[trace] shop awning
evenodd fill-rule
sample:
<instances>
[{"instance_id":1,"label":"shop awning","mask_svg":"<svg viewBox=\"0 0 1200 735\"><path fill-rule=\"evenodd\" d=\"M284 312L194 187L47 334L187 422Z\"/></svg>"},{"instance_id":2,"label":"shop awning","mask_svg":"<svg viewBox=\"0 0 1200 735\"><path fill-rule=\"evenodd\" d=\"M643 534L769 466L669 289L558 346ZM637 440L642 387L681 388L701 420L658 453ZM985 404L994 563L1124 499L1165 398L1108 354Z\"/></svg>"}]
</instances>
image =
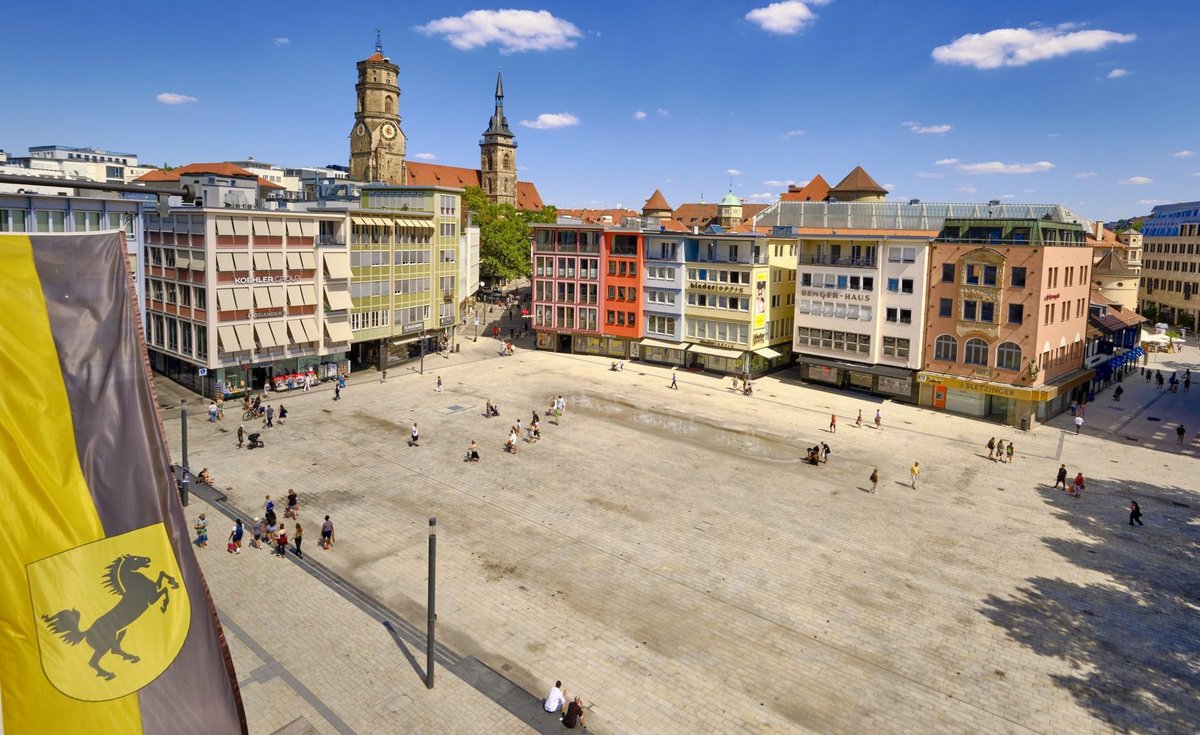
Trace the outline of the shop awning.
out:
<instances>
[{"instance_id":1,"label":"shop awning","mask_svg":"<svg viewBox=\"0 0 1200 735\"><path fill-rule=\"evenodd\" d=\"M690 343L674 343L662 341L650 338L645 338L639 341L639 345L647 347L678 350L685 351L692 346Z\"/></svg>"},{"instance_id":2,"label":"shop awning","mask_svg":"<svg viewBox=\"0 0 1200 735\"><path fill-rule=\"evenodd\" d=\"M301 320L288 320L287 327L290 334L292 342L299 344L305 343L309 341Z\"/></svg>"},{"instance_id":3,"label":"shop awning","mask_svg":"<svg viewBox=\"0 0 1200 735\"><path fill-rule=\"evenodd\" d=\"M302 305L317 305L317 298L315 285L311 284L301 284L300 287L302 294Z\"/></svg>"},{"instance_id":4,"label":"shop awning","mask_svg":"<svg viewBox=\"0 0 1200 735\"><path fill-rule=\"evenodd\" d=\"M782 357L783 355L777 351L769 347L764 347L753 350L754 353L767 359L774 359Z\"/></svg>"},{"instance_id":5,"label":"shop awning","mask_svg":"<svg viewBox=\"0 0 1200 735\"><path fill-rule=\"evenodd\" d=\"M232 311L236 309L236 305L234 293L235 289L217 289L217 296L218 306L220 310L228 311ZM228 328L232 330L233 327Z\"/></svg>"},{"instance_id":6,"label":"shop awning","mask_svg":"<svg viewBox=\"0 0 1200 735\"><path fill-rule=\"evenodd\" d=\"M694 354L696 353L729 359L740 359L744 352L726 349L710 347L703 345L691 344L690 352Z\"/></svg>"},{"instance_id":7,"label":"shop awning","mask_svg":"<svg viewBox=\"0 0 1200 735\"><path fill-rule=\"evenodd\" d=\"M301 320L307 337L307 341L312 342L320 342L320 332L317 326L316 320L313 318L310 318Z\"/></svg>"},{"instance_id":8,"label":"shop awning","mask_svg":"<svg viewBox=\"0 0 1200 735\"><path fill-rule=\"evenodd\" d=\"M412 220L412 226L422 229L435 229L434 225L431 221L425 220Z\"/></svg>"},{"instance_id":9,"label":"shop awning","mask_svg":"<svg viewBox=\"0 0 1200 735\"><path fill-rule=\"evenodd\" d=\"M287 346L289 343L285 321L272 321L269 324L274 340L278 346Z\"/></svg>"},{"instance_id":10,"label":"shop awning","mask_svg":"<svg viewBox=\"0 0 1200 735\"><path fill-rule=\"evenodd\" d=\"M288 252L286 255L287 267L291 270L298 270L302 268L302 260L300 252Z\"/></svg>"},{"instance_id":11,"label":"shop awning","mask_svg":"<svg viewBox=\"0 0 1200 735\"><path fill-rule=\"evenodd\" d=\"M270 292L270 302L272 307L277 308L283 308L286 304L285 286L270 286L268 288Z\"/></svg>"},{"instance_id":12,"label":"shop awning","mask_svg":"<svg viewBox=\"0 0 1200 735\"><path fill-rule=\"evenodd\" d=\"M325 301L328 307L333 310L348 310L353 308L353 304L348 291L338 289L334 289L329 286L324 286Z\"/></svg>"},{"instance_id":13,"label":"shop awning","mask_svg":"<svg viewBox=\"0 0 1200 735\"><path fill-rule=\"evenodd\" d=\"M249 310L251 307L251 290L248 288L238 288L233 289L236 302L237 309L242 310ZM241 338L240 331L239 333L239 339Z\"/></svg>"},{"instance_id":14,"label":"shop awning","mask_svg":"<svg viewBox=\"0 0 1200 735\"><path fill-rule=\"evenodd\" d=\"M271 270L271 265L268 253L262 252L256 252L253 254L254 270Z\"/></svg>"},{"instance_id":15,"label":"shop awning","mask_svg":"<svg viewBox=\"0 0 1200 735\"><path fill-rule=\"evenodd\" d=\"M351 276L348 259L348 253L344 252L327 252L323 254L323 259L325 270L331 278L338 279L349 279Z\"/></svg>"},{"instance_id":16,"label":"shop awning","mask_svg":"<svg viewBox=\"0 0 1200 735\"><path fill-rule=\"evenodd\" d=\"M233 326L218 326L218 334L221 350L228 353L241 351L241 347L238 340Z\"/></svg>"},{"instance_id":17,"label":"shop awning","mask_svg":"<svg viewBox=\"0 0 1200 735\"><path fill-rule=\"evenodd\" d=\"M277 346L269 324L265 322L258 322L253 325L255 334L260 347L265 348L273 347Z\"/></svg>"},{"instance_id":18,"label":"shop awning","mask_svg":"<svg viewBox=\"0 0 1200 735\"><path fill-rule=\"evenodd\" d=\"M315 270L315 254L310 251L303 251L300 253L303 270Z\"/></svg>"},{"instance_id":19,"label":"shop awning","mask_svg":"<svg viewBox=\"0 0 1200 735\"><path fill-rule=\"evenodd\" d=\"M241 252L239 253L233 253L234 266L234 270L241 271L250 271L250 253Z\"/></svg>"},{"instance_id":20,"label":"shop awning","mask_svg":"<svg viewBox=\"0 0 1200 735\"><path fill-rule=\"evenodd\" d=\"M239 324L233 326L236 331L237 338L242 350L250 351L254 349L255 345L253 330L250 324Z\"/></svg>"},{"instance_id":21,"label":"shop awning","mask_svg":"<svg viewBox=\"0 0 1200 735\"><path fill-rule=\"evenodd\" d=\"M351 218L352 224L362 227L368 227L373 226L373 221L372 223L371 218L359 216L352 216Z\"/></svg>"},{"instance_id":22,"label":"shop awning","mask_svg":"<svg viewBox=\"0 0 1200 735\"><path fill-rule=\"evenodd\" d=\"M216 263L218 271L232 271L236 269L233 254L229 253L216 253Z\"/></svg>"},{"instance_id":23,"label":"shop awning","mask_svg":"<svg viewBox=\"0 0 1200 735\"><path fill-rule=\"evenodd\" d=\"M326 320L324 324L326 336L331 343L346 342L352 341L352 332L348 322L333 322Z\"/></svg>"},{"instance_id":24,"label":"shop awning","mask_svg":"<svg viewBox=\"0 0 1200 735\"><path fill-rule=\"evenodd\" d=\"M301 230L299 225L299 221L290 218L285 221L286 234L291 237L301 236Z\"/></svg>"},{"instance_id":25,"label":"shop awning","mask_svg":"<svg viewBox=\"0 0 1200 735\"><path fill-rule=\"evenodd\" d=\"M268 254L270 262L270 266L272 270L282 270L284 267L285 260L283 252L272 252Z\"/></svg>"}]
</instances>

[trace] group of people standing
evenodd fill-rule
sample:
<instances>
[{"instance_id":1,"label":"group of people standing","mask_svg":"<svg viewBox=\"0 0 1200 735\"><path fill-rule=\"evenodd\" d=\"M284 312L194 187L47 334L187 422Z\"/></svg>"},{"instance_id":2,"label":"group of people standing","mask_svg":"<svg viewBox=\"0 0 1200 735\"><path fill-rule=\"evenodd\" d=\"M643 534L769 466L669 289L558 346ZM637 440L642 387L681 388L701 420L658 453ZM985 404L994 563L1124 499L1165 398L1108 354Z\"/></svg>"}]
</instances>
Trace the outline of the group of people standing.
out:
<instances>
[{"instance_id":1,"label":"group of people standing","mask_svg":"<svg viewBox=\"0 0 1200 735\"><path fill-rule=\"evenodd\" d=\"M240 518L236 519L228 537L227 553L240 554L246 534L251 534L250 548L261 549L265 545L281 558L285 557L290 540L293 552L299 558L303 558L303 547L304 530L299 518L299 505L298 496L294 489L289 489L283 517L294 522L294 530L289 540L286 522L279 521L276 512L276 504L269 494L265 496L262 517L253 517L251 526L248 530ZM205 514L201 513L193 526L197 537L195 542L198 548L207 548L208 526ZM331 549L334 540L334 528L330 516L326 515L322 524L320 545L323 550Z\"/></svg>"},{"instance_id":2,"label":"group of people standing","mask_svg":"<svg viewBox=\"0 0 1200 735\"><path fill-rule=\"evenodd\" d=\"M1010 441L1006 446L1003 439L998 440L994 437L991 437L986 446L989 451L988 460L1006 463L1012 463L1015 451L1013 442Z\"/></svg>"}]
</instances>

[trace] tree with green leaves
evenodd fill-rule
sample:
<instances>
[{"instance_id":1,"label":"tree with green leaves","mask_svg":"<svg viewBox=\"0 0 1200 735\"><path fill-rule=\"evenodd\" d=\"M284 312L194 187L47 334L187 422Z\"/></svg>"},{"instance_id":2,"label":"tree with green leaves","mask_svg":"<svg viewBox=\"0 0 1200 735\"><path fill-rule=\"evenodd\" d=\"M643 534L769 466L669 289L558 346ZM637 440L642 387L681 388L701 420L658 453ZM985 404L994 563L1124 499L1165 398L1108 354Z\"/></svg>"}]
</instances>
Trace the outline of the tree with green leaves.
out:
<instances>
[{"instance_id":1,"label":"tree with green leaves","mask_svg":"<svg viewBox=\"0 0 1200 735\"><path fill-rule=\"evenodd\" d=\"M466 187L463 196L464 205L472 214L473 221L480 229L480 279L491 283L529 276L532 271L530 222L553 223L558 218L554 206L548 206L537 212L518 210L510 204L497 204L490 202L480 187Z\"/></svg>"}]
</instances>

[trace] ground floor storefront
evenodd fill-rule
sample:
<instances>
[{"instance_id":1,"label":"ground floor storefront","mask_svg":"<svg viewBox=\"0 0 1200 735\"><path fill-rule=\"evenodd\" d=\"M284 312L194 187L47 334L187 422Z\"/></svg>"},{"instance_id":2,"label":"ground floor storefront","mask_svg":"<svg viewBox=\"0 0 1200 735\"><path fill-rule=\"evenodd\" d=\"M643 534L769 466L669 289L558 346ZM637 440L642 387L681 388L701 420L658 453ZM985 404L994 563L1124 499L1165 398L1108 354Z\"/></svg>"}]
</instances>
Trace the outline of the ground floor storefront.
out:
<instances>
[{"instance_id":1,"label":"ground floor storefront","mask_svg":"<svg viewBox=\"0 0 1200 735\"><path fill-rule=\"evenodd\" d=\"M651 363L739 376L748 374L755 376L789 365L792 359L791 344L785 343L748 350L687 342L675 343L651 338L633 339L601 335L539 330L535 332L535 345L538 350L593 355L626 360L639 360Z\"/></svg>"},{"instance_id":2,"label":"ground floor storefront","mask_svg":"<svg viewBox=\"0 0 1200 735\"><path fill-rule=\"evenodd\" d=\"M1081 368L1040 386L1023 386L987 381L923 371L917 374L920 405L938 410L995 421L1025 430L1068 409L1072 401L1083 403L1090 399L1086 388L1096 371Z\"/></svg>"},{"instance_id":3,"label":"ground floor storefront","mask_svg":"<svg viewBox=\"0 0 1200 735\"><path fill-rule=\"evenodd\" d=\"M1146 352L1140 347L1136 347L1113 356L1095 367L1095 375L1092 380L1089 389L1089 394L1093 395L1110 386L1114 383L1122 381L1126 376L1138 369L1138 362Z\"/></svg>"},{"instance_id":4,"label":"ground floor storefront","mask_svg":"<svg viewBox=\"0 0 1200 735\"><path fill-rule=\"evenodd\" d=\"M803 354L798 354L797 361L802 380L806 382L882 396L910 403L917 403L917 394L914 370L883 365L853 363Z\"/></svg>"},{"instance_id":5,"label":"ground floor storefront","mask_svg":"<svg viewBox=\"0 0 1200 735\"><path fill-rule=\"evenodd\" d=\"M407 335L365 340L351 344L350 358L359 369L372 369L383 370L414 361L421 361L425 356L448 352L453 349L456 327L450 326L433 330L413 332Z\"/></svg>"},{"instance_id":6,"label":"ground floor storefront","mask_svg":"<svg viewBox=\"0 0 1200 735\"><path fill-rule=\"evenodd\" d=\"M312 380L322 381L349 374L351 368L345 352L321 356L287 358L265 362L247 362L238 365L206 368L151 348L147 352L154 371L208 398L242 396L249 392L261 391L266 384L271 391L286 391L303 388L304 376L310 374Z\"/></svg>"}]
</instances>

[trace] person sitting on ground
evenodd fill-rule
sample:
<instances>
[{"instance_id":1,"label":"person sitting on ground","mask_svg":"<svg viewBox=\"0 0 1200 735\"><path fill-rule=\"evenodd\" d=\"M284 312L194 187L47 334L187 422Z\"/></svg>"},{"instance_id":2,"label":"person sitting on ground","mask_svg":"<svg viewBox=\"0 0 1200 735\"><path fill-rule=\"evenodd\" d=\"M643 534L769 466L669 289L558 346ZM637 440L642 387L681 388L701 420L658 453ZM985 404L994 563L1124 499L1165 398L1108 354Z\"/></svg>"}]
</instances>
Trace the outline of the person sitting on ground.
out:
<instances>
[{"instance_id":1,"label":"person sitting on ground","mask_svg":"<svg viewBox=\"0 0 1200 735\"><path fill-rule=\"evenodd\" d=\"M582 698L577 695L569 704L562 718L562 722L565 728L573 729L578 725L586 729L586 725L584 721L582 705L583 705Z\"/></svg>"},{"instance_id":2,"label":"person sitting on ground","mask_svg":"<svg viewBox=\"0 0 1200 735\"><path fill-rule=\"evenodd\" d=\"M207 468L203 468L198 476L198 482L212 486L214 483L213 478L211 474Z\"/></svg>"},{"instance_id":3,"label":"person sitting on ground","mask_svg":"<svg viewBox=\"0 0 1200 735\"><path fill-rule=\"evenodd\" d=\"M495 415L495 408L489 399L485 404L485 410L484 415L486 418L490 418Z\"/></svg>"},{"instance_id":4,"label":"person sitting on ground","mask_svg":"<svg viewBox=\"0 0 1200 735\"><path fill-rule=\"evenodd\" d=\"M820 447L815 446L808 449L806 461L810 464L815 466L819 464Z\"/></svg>"},{"instance_id":5,"label":"person sitting on ground","mask_svg":"<svg viewBox=\"0 0 1200 735\"><path fill-rule=\"evenodd\" d=\"M556 681L543 703L543 707L546 712L557 714L562 710L566 702L565 690L563 690L561 681Z\"/></svg>"},{"instance_id":6,"label":"person sitting on ground","mask_svg":"<svg viewBox=\"0 0 1200 735\"><path fill-rule=\"evenodd\" d=\"M471 440L467 453L467 461L472 462L479 462L478 446L476 440Z\"/></svg>"}]
</instances>

